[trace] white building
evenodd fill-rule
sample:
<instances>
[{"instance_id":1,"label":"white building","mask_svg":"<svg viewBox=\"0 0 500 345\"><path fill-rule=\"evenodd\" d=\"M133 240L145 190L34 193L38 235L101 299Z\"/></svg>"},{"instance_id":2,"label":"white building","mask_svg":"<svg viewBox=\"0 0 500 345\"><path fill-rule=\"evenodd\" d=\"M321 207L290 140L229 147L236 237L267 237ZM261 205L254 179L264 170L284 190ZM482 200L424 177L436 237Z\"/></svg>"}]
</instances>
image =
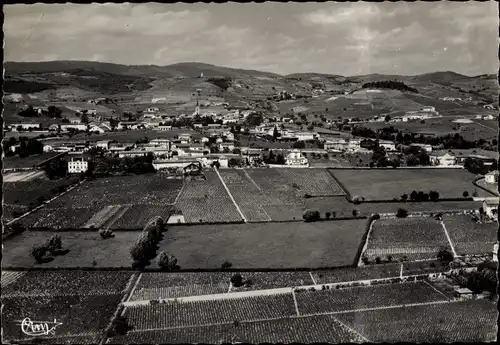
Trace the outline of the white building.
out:
<instances>
[{"instance_id":1,"label":"white building","mask_svg":"<svg viewBox=\"0 0 500 345\"><path fill-rule=\"evenodd\" d=\"M315 133L305 132L296 132L294 135L294 137L296 137L298 141L308 141L316 139L317 135Z\"/></svg>"},{"instance_id":2,"label":"white building","mask_svg":"<svg viewBox=\"0 0 500 345\"><path fill-rule=\"evenodd\" d=\"M157 129L155 130L162 131L170 131L172 130L172 126L168 125L160 125L154 129Z\"/></svg>"},{"instance_id":3,"label":"white building","mask_svg":"<svg viewBox=\"0 0 500 345\"><path fill-rule=\"evenodd\" d=\"M96 143L96 147L101 148L107 150L110 148L110 141L106 140L102 141L97 141Z\"/></svg>"},{"instance_id":4,"label":"white building","mask_svg":"<svg viewBox=\"0 0 500 345\"><path fill-rule=\"evenodd\" d=\"M159 108L155 107L149 107L151 108L147 108L146 112L151 113L155 113L159 112Z\"/></svg>"},{"instance_id":5,"label":"white building","mask_svg":"<svg viewBox=\"0 0 500 345\"><path fill-rule=\"evenodd\" d=\"M343 151L347 149L348 145L348 143L345 139L341 138L337 139L333 139L325 142L324 145L324 149L327 150Z\"/></svg>"},{"instance_id":6,"label":"white building","mask_svg":"<svg viewBox=\"0 0 500 345\"><path fill-rule=\"evenodd\" d=\"M308 161L301 153L299 150L293 150L287 155L285 159L285 163L286 165L295 166L309 166Z\"/></svg>"},{"instance_id":7,"label":"white building","mask_svg":"<svg viewBox=\"0 0 500 345\"><path fill-rule=\"evenodd\" d=\"M430 162L432 165L441 166L454 166L457 164L457 160L455 156L448 153L444 154L446 155L440 156L430 156Z\"/></svg>"},{"instance_id":8,"label":"white building","mask_svg":"<svg viewBox=\"0 0 500 345\"><path fill-rule=\"evenodd\" d=\"M82 131L86 131L87 129L87 125L83 124L61 124L60 127L62 131L67 131L70 129L72 129Z\"/></svg>"},{"instance_id":9,"label":"white building","mask_svg":"<svg viewBox=\"0 0 500 345\"><path fill-rule=\"evenodd\" d=\"M350 139L348 143L347 149L352 152L356 152L360 150L361 146L361 139Z\"/></svg>"},{"instance_id":10,"label":"white building","mask_svg":"<svg viewBox=\"0 0 500 345\"><path fill-rule=\"evenodd\" d=\"M396 151L396 145L394 142L386 140L380 140L379 142L379 146L385 148L383 149L387 152L392 152Z\"/></svg>"},{"instance_id":11,"label":"white building","mask_svg":"<svg viewBox=\"0 0 500 345\"><path fill-rule=\"evenodd\" d=\"M496 169L495 171L487 173L485 176L485 182L491 184L499 183L498 182L499 173Z\"/></svg>"},{"instance_id":12,"label":"white building","mask_svg":"<svg viewBox=\"0 0 500 345\"><path fill-rule=\"evenodd\" d=\"M493 257L492 261L494 262L498 262L498 255L499 243L500 242L496 241L493 248Z\"/></svg>"},{"instance_id":13,"label":"white building","mask_svg":"<svg viewBox=\"0 0 500 345\"><path fill-rule=\"evenodd\" d=\"M88 169L88 161L82 158L71 158L71 159L68 163L68 173L79 173L86 172Z\"/></svg>"},{"instance_id":14,"label":"white building","mask_svg":"<svg viewBox=\"0 0 500 345\"><path fill-rule=\"evenodd\" d=\"M423 112L435 112L435 107L429 106L424 106L422 109Z\"/></svg>"},{"instance_id":15,"label":"white building","mask_svg":"<svg viewBox=\"0 0 500 345\"><path fill-rule=\"evenodd\" d=\"M23 123L19 124L14 124L10 125L11 130L13 131L17 131L19 126L21 128L24 130L35 129L36 129L40 128L41 124L37 123Z\"/></svg>"}]
</instances>

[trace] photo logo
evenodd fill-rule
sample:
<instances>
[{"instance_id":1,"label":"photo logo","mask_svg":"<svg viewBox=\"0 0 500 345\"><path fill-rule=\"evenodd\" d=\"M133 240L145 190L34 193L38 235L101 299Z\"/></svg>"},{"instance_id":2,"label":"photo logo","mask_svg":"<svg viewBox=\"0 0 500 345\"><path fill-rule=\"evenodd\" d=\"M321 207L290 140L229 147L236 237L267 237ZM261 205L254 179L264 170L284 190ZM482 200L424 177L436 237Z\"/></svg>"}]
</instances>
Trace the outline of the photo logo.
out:
<instances>
[{"instance_id":1,"label":"photo logo","mask_svg":"<svg viewBox=\"0 0 500 345\"><path fill-rule=\"evenodd\" d=\"M33 321L29 318L24 318L19 325L20 325L23 333L29 336L53 335L55 335L55 327L62 325L62 323L58 322L55 318L53 322L47 321Z\"/></svg>"}]
</instances>

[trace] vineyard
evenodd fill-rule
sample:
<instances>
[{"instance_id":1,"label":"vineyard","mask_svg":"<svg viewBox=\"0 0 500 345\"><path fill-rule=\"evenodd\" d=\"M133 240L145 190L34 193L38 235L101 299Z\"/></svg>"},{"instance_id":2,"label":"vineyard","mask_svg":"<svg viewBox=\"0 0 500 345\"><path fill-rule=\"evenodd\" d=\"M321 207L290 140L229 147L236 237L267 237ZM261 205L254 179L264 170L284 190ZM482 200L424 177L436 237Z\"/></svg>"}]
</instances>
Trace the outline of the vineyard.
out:
<instances>
[{"instance_id":1,"label":"vineyard","mask_svg":"<svg viewBox=\"0 0 500 345\"><path fill-rule=\"evenodd\" d=\"M84 227L85 223L92 218L92 217L99 209L95 207L77 208L63 207L65 208L41 208L32 214L25 217L20 222L27 227L34 228L48 228L52 230L67 229L76 229Z\"/></svg>"},{"instance_id":2,"label":"vineyard","mask_svg":"<svg viewBox=\"0 0 500 345\"><path fill-rule=\"evenodd\" d=\"M171 226L165 238L160 244L160 250L172 253L178 260L180 266L185 269L220 268L223 262L230 261L234 268L242 269L277 268L298 268L348 266L354 263L363 233L366 228L366 219L344 221L342 220L311 223L300 222L282 223L260 223L208 225L176 226Z\"/></svg>"},{"instance_id":3,"label":"vineyard","mask_svg":"<svg viewBox=\"0 0 500 345\"><path fill-rule=\"evenodd\" d=\"M368 243L367 249L364 254L371 262L378 257L385 259L390 255L393 259L400 259L407 255L408 260L430 258L435 258L440 248L449 246L446 236L440 222L431 218L396 218L394 219L382 219L374 221Z\"/></svg>"},{"instance_id":4,"label":"vineyard","mask_svg":"<svg viewBox=\"0 0 500 345\"><path fill-rule=\"evenodd\" d=\"M354 268L338 268L333 270L323 271L316 271L312 272L316 284L330 283L349 282L354 281L375 279L399 277L400 273L400 264L394 263L396 264L373 265Z\"/></svg>"},{"instance_id":5,"label":"vineyard","mask_svg":"<svg viewBox=\"0 0 500 345\"><path fill-rule=\"evenodd\" d=\"M119 212L115 213L108 221L106 226L116 230L123 229L139 229L145 227L150 220L158 216L166 221L169 218L172 205L148 205L136 204L134 205L126 206L122 205Z\"/></svg>"},{"instance_id":6,"label":"vineyard","mask_svg":"<svg viewBox=\"0 0 500 345\"><path fill-rule=\"evenodd\" d=\"M395 198L399 200L402 194L409 195L415 189L427 192L434 190L438 192L441 198L462 198L463 191L468 191L470 196L475 188L473 182L476 176L463 169L395 169L357 170L342 169L338 170L330 170L349 192L353 196L361 196L368 200L392 200ZM479 195L486 193L478 190Z\"/></svg>"},{"instance_id":7,"label":"vineyard","mask_svg":"<svg viewBox=\"0 0 500 345\"><path fill-rule=\"evenodd\" d=\"M336 315L336 318L374 342L442 343L463 342L495 342L497 338L497 320L498 314L495 304L484 300L472 300L474 301L459 302L444 304L418 306L361 312L341 314Z\"/></svg>"},{"instance_id":8,"label":"vineyard","mask_svg":"<svg viewBox=\"0 0 500 345\"><path fill-rule=\"evenodd\" d=\"M53 259L38 265L31 255L31 250L33 246L42 244L51 237L52 233L45 231L28 231L4 241L2 262L3 268L17 267L94 267L94 262L96 267L131 267L132 261L130 254L130 248L137 238L139 233L135 231L119 232L115 233L115 237L105 240L100 237L97 231L76 231L60 232L63 250L68 251L63 255L57 255Z\"/></svg>"},{"instance_id":9,"label":"vineyard","mask_svg":"<svg viewBox=\"0 0 500 345\"><path fill-rule=\"evenodd\" d=\"M57 327L57 336L86 335L103 331L109 322L121 299L121 295L83 296L79 295L61 296L50 296L38 295L40 296L18 297L10 297L2 298L3 308L2 319L3 335L4 339L19 339L28 338L21 331L18 321L27 317L33 320L52 320L56 319L63 324Z\"/></svg>"},{"instance_id":10,"label":"vineyard","mask_svg":"<svg viewBox=\"0 0 500 345\"><path fill-rule=\"evenodd\" d=\"M2 283L2 295L5 297L21 297L29 295L111 295L120 294L130 279L132 274L131 272L108 271L28 271L12 283L5 286Z\"/></svg>"},{"instance_id":11,"label":"vineyard","mask_svg":"<svg viewBox=\"0 0 500 345\"><path fill-rule=\"evenodd\" d=\"M252 344L267 343L340 343L361 342L360 337L343 326L331 316L315 316L299 318L289 318L266 321L243 322L236 326L231 324L197 327L185 327L177 329L169 329L158 331L136 331L130 332L125 336L111 339L113 343L119 343L150 344L154 343L187 344L203 343L207 344L230 343L239 342Z\"/></svg>"},{"instance_id":12,"label":"vineyard","mask_svg":"<svg viewBox=\"0 0 500 345\"><path fill-rule=\"evenodd\" d=\"M472 219L470 215L446 215L443 219L445 225L452 242L458 255L471 254L477 254L490 253L497 238L498 222L486 223L478 223Z\"/></svg>"},{"instance_id":13,"label":"vineyard","mask_svg":"<svg viewBox=\"0 0 500 345\"><path fill-rule=\"evenodd\" d=\"M288 317L296 314L293 299L291 294L283 294L279 295L250 297L234 299L185 302L173 302L153 304L146 306L135 306L127 308L125 314L134 329L153 329L228 323L237 321L247 321L271 318Z\"/></svg>"},{"instance_id":14,"label":"vineyard","mask_svg":"<svg viewBox=\"0 0 500 345\"><path fill-rule=\"evenodd\" d=\"M341 289L313 291L303 291L295 293L300 315L351 310L398 305L429 302L446 300L443 296L427 284L420 282L414 283L400 283L362 287L357 287Z\"/></svg>"},{"instance_id":15,"label":"vineyard","mask_svg":"<svg viewBox=\"0 0 500 345\"><path fill-rule=\"evenodd\" d=\"M438 260L431 260L433 261L413 262L402 262L403 268L403 275L406 276L425 274L435 273L448 271L450 269L449 265Z\"/></svg>"},{"instance_id":16,"label":"vineyard","mask_svg":"<svg viewBox=\"0 0 500 345\"><path fill-rule=\"evenodd\" d=\"M213 222L233 222L242 221L241 217L217 175L212 171L204 171L207 180L192 180L187 182L175 206L182 211L186 223Z\"/></svg>"}]
</instances>

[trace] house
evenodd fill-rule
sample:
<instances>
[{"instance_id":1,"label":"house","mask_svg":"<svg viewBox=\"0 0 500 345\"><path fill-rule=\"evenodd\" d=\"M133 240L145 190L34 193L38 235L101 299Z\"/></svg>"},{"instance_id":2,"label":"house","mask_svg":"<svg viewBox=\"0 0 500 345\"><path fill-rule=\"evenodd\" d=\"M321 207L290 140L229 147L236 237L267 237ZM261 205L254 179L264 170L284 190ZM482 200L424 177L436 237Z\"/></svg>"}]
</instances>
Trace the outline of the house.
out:
<instances>
[{"instance_id":1,"label":"house","mask_svg":"<svg viewBox=\"0 0 500 345\"><path fill-rule=\"evenodd\" d=\"M350 139L347 146L347 150L353 152L359 151L361 148L361 139Z\"/></svg>"},{"instance_id":2,"label":"house","mask_svg":"<svg viewBox=\"0 0 500 345\"><path fill-rule=\"evenodd\" d=\"M79 173L86 172L88 169L88 161L87 161L83 158L71 158L71 159L68 163L68 173L72 174L75 173Z\"/></svg>"},{"instance_id":3,"label":"house","mask_svg":"<svg viewBox=\"0 0 500 345\"><path fill-rule=\"evenodd\" d=\"M119 130L125 130L130 129L135 130L145 126L137 122L131 121L123 121L118 123L117 128Z\"/></svg>"},{"instance_id":4,"label":"house","mask_svg":"<svg viewBox=\"0 0 500 345\"><path fill-rule=\"evenodd\" d=\"M499 171L497 170L490 172L485 175L485 182L491 184L493 184L498 183Z\"/></svg>"},{"instance_id":5,"label":"house","mask_svg":"<svg viewBox=\"0 0 500 345\"><path fill-rule=\"evenodd\" d=\"M427 152L432 152L432 145L427 144L423 144L415 143L410 145L411 146L415 147L419 147L423 149Z\"/></svg>"},{"instance_id":6,"label":"house","mask_svg":"<svg viewBox=\"0 0 500 345\"><path fill-rule=\"evenodd\" d=\"M201 140L202 143L206 143L210 141L208 137L202 137Z\"/></svg>"},{"instance_id":7,"label":"house","mask_svg":"<svg viewBox=\"0 0 500 345\"><path fill-rule=\"evenodd\" d=\"M219 150L222 151L227 150L231 151L234 150L235 147L233 143L219 143Z\"/></svg>"},{"instance_id":8,"label":"house","mask_svg":"<svg viewBox=\"0 0 500 345\"><path fill-rule=\"evenodd\" d=\"M294 136L296 137L298 141L307 141L314 140L318 137L317 136L315 133L307 132L296 132Z\"/></svg>"},{"instance_id":9,"label":"house","mask_svg":"<svg viewBox=\"0 0 500 345\"><path fill-rule=\"evenodd\" d=\"M60 127L62 131L68 131L71 129L78 131L86 131L88 127L84 124L61 124Z\"/></svg>"},{"instance_id":10,"label":"house","mask_svg":"<svg viewBox=\"0 0 500 345\"><path fill-rule=\"evenodd\" d=\"M159 108L155 107L149 107L151 108L147 108L146 111L146 112L151 113L155 113L159 112Z\"/></svg>"},{"instance_id":11,"label":"house","mask_svg":"<svg viewBox=\"0 0 500 345\"><path fill-rule=\"evenodd\" d=\"M155 169L159 171L160 170L175 168L181 168L183 169L193 164L199 164L199 162L195 159L170 159L168 160L155 160L152 164Z\"/></svg>"},{"instance_id":12,"label":"house","mask_svg":"<svg viewBox=\"0 0 500 345\"><path fill-rule=\"evenodd\" d=\"M101 148L107 150L110 148L110 141L108 140L104 140L102 141L97 141L96 143L96 147Z\"/></svg>"},{"instance_id":13,"label":"house","mask_svg":"<svg viewBox=\"0 0 500 345\"><path fill-rule=\"evenodd\" d=\"M299 150L293 150L289 153L288 153L285 159L285 165L292 166L305 166L305 167L309 166L308 161L301 153Z\"/></svg>"},{"instance_id":14,"label":"house","mask_svg":"<svg viewBox=\"0 0 500 345\"><path fill-rule=\"evenodd\" d=\"M22 123L20 124L14 124L10 125L11 130L15 132L16 131L22 130L37 129L41 128L41 124L39 123Z\"/></svg>"},{"instance_id":15,"label":"house","mask_svg":"<svg viewBox=\"0 0 500 345\"><path fill-rule=\"evenodd\" d=\"M154 129L157 129L155 130L162 131L170 131L172 130L172 126L170 125L160 125Z\"/></svg>"},{"instance_id":16,"label":"house","mask_svg":"<svg viewBox=\"0 0 500 345\"><path fill-rule=\"evenodd\" d=\"M498 255L499 243L500 242L496 241L493 247L493 257L492 261L494 262L498 262Z\"/></svg>"},{"instance_id":17,"label":"house","mask_svg":"<svg viewBox=\"0 0 500 345\"><path fill-rule=\"evenodd\" d=\"M396 145L394 142L386 140L379 140L379 146L385 148L383 149L387 152L392 152L396 151Z\"/></svg>"},{"instance_id":18,"label":"house","mask_svg":"<svg viewBox=\"0 0 500 345\"><path fill-rule=\"evenodd\" d=\"M191 141L191 135L189 134L180 134L178 137L179 140L189 142Z\"/></svg>"},{"instance_id":19,"label":"house","mask_svg":"<svg viewBox=\"0 0 500 345\"><path fill-rule=\"evenodd\" d=\"M435 107L429 106L424 106L421 111L426 112L435 112Z\"/></svg>"},{"instance_id":20,"label":"house","mask_svg":"<svg viewBox=\"0 0 500 345\"><path fill-rule=\"evenodd\" d=\"M456 290L455 288L455 293L456 297L463 299L472 299L473 295L472 291L470 289L466 288L457 288Z\"/></svg>"},{"instance_id":21,"label":"house","mask_svg":"<svg viewBox=\"0 0 500 345\"><path fill-rule=\"evenodd\" d=\"M498 215L499 198L497 197L494 197L490 198L485 198L483 202L483 209L486 215L492 219L497 219Z\"/></svg>"},{"instance_id":22,"label":"house","mask_svg":"<svg viewBox=\"0 0 500 345\"><path fill-rule=\"evenodd\" d=\"M90 131L88 132L97 133L105 133L106 131L104 129L97 125L89 125L88 130Z\"/></svg>"},{"instance_id":23,"label":"house","mask_svg":"<svg viewBox=\"0 0 500 345\"><path fill-rule=\"evenodd\" d=\"M182 168L183 169L184 175L191 175L191 176L200 174L202 170L202 167L200 162L193 162Z\"/></svg>"},{"instance_id":24,"label":"house","mask_svg":"<svg viewBox=\"0 0 500 345\"><path fill-rule=\"evenodd\" d=\"M457 165L457 160L455 156L448 153L445 154L441 156L435 155L429 156L431 165L442 166L453 166Z\"/></svg>"},{"instance_id":25,"label":"house","mask_svg":"<svg viewBox=\"0 0 500 345\"><path fill-rule=\"evenodd\" d=\"M49 145L44 145L43 148L43 152L52 152L54 150L53 146Z\"/></svg>"},{"instance_id":26,"label":"house","mask_svg":"<svg viewBox=\"0 0 500 345\"><path fill-rule=\"evenodd\" d=\"M324 143L324 148L325 150L342 151L346 150L348 146L348 142L345 139L341 138L336 138L338 139L329 140Z\"/></svg>"},{"instance_id":27,"label":"house","mask_svg":"<svg viewBox=\"0 0 500 345\"><path fill-rule=\"evenodd\" d=\"M171 144L171 141L168 139L157 138L152 140L149 143L155 147L159 147L170 148Z\"/></svg>"}]
</instances>

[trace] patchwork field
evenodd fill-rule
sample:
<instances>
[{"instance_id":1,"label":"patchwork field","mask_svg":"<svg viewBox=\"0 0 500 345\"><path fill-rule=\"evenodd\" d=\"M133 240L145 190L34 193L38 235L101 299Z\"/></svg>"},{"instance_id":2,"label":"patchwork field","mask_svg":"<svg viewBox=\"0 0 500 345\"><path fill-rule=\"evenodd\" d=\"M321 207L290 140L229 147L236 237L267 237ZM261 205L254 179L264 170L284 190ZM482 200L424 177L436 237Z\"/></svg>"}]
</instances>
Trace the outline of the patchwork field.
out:
<instances>
[{"instance_id":1,"label":"patchwork field","mask_svg":"<svg viewBox=\"0 0 500 345\"><path fill-rule=\"evenodd\" d=\"M234 268L279 268L302 267L327 267L353 265L362 236L366 228L366 219L343 221L330 221L311 223L298 222L282 223L261 223L230 225L211 225L175 226L171 227L160 244L160 251L170 252L176 257L181 268L220 268L223 262L228 261L232 263Z\"/></svg>"},{"instance_id":2,"label":"patchwork field","mask_svg":"<svg viewBox=\"0 0 500 345\"><path fill-rule=\"evenodd\" d=\"M138 284L130 300L145 300L203 295L226 293L229 291L230 280L234 273L226 272L167 273L151 272L142 273ZM244 282L250 280L252 285L248 287L231 287L231 292L258 290L297 286L314 284L309 272L238 272L242 277Z\"/></svg>"},{"instance_id":3,"label":"patchwork field","mask_svg":"<svg viewBox=\"0 0 500 345\"><path fill-rule=\"evenodd\" d=\"M458 255L490 253L497 238L498 224L497 222L485 223L477 223L468 215L444 215L443 221L453 244Z\"/></svg>"},{"instance_id":4,"label":"patchwork field","mask_svg":"<svg viewBox=\"0 0 500 345\"><path fill-rule=\"evenodd\" d=\"M423 282L413 282L409 283L401 283L363 287L357 287L331 290L309 291L296 292L296 298L299 311L301 315L320 313L335 312L368 308L382 307L399 305L417 303L422 303L440 301L446 301L446 298L427 284Z\"/></svg>"},{"instance_id":5,"label":"patchwork field","mask_svg":"<svg viewBox=\"0 0 500 345\"><path fill-rule=\"evenodd\" d=\"M52 261L37 264L31 254L31 250L33 246L42 244L53 234L45 231L27 231L4 241L2 264L4 268L15 267L94 267L93 261L95 261L97 267L131 267L132 261L130 254L130 248L138 237L139 232L134 231L116 232L114 238L104 240L99 235L97 231L71 231L59 233L61 237L63 250L69 250L66 254L57 255Z\"/></svg>"},{"instance_id":6,"label":"patchwork field","mask_svg":"<svg viewBox=\"0 0 500 345\"><path fill-rule=\"evenodd\" d=\"M180 195L176 204L176 207L181 210L187 223L208 222L235 222L242 221L242 218L217 175L215 171L204 171L207 180L192 180L187 182Z\"/></svg>"},{"instance_id":7,"label":"patchwork field","mask_svg":"<svg viewBox=\"0 0 500 345\"><path fill-rule=\"evenodd\" d=\"M179 327L216 324L228 323L236 320L241 321L261 320L262 319L288 317L296 314L292 293L275 295L248 297L233 299L184 302L171 302L142 306L134 306L126 308L125 315L128 319L129 323L136 329L153 329Z\"/></svg>"},{"instance_id":8,"label":"patchwork field","mask_svg":"<svg viewBox=\"0 0 500 345\"><path fill-rule=\"evenodd\" d=\"M367 249L364 254L371 262L378 257L384 260L390 255L393 260L401 259L405 256L410 260L435 258L441 247L450 248L444 231L440 222L430 218L396 218L394 219L385 219L375 220L372 225L372 229L368 239Z\"/></svg>"},{"instance_id":9,"label":"patchwork field","mask_svg":"<svg viewBox=\"0 0 500 345\"><path fill-rule=\"evenodd\" d=\"M475 187L472 183L475 179L474 175L463 169L405 169L347 170L341 169L335 170L331 169L330 171L350 193L351 197L358 196L363 196L367 200L392 200L395 198L400 199L401 195L405 194L409 195L413 190L428 192L433 189L440 194L440 198L462 198L463 191L468 191L470 196L475 188L480 196L488 196L489 193Z\"/></svg>"},{"instance_id":10,"label":"patchwork field","mask_svg":"<svg viewBox=\"0 0 500 345\"><path fill-rule=\"evenodd\" d=\"M457 342L495 342L497 338L497 320L498 314L495 304L484 300L477 300L442 304L417 306L350 313L334 315L337 319L374 342L446 343Z\"/></svg>"},{"instance_id":11,"label":"patchwork field","mask_svg":"<svg viewBox=\"0 0 500 345\"><path fill-rule=\"evenodd\" d=\"M174 329L129 332L126 336L114 338L113 342L142 344L152 343L189 344L200 343L213 344L238 342L251 344L268 343L350 343L361 342L360 336L341 324L328 314L324 316L317 316L294 318L288 318L266 321L241 322L237 327L231 323L211 326L189 327Z\"/></svg>"}]
</instances>

